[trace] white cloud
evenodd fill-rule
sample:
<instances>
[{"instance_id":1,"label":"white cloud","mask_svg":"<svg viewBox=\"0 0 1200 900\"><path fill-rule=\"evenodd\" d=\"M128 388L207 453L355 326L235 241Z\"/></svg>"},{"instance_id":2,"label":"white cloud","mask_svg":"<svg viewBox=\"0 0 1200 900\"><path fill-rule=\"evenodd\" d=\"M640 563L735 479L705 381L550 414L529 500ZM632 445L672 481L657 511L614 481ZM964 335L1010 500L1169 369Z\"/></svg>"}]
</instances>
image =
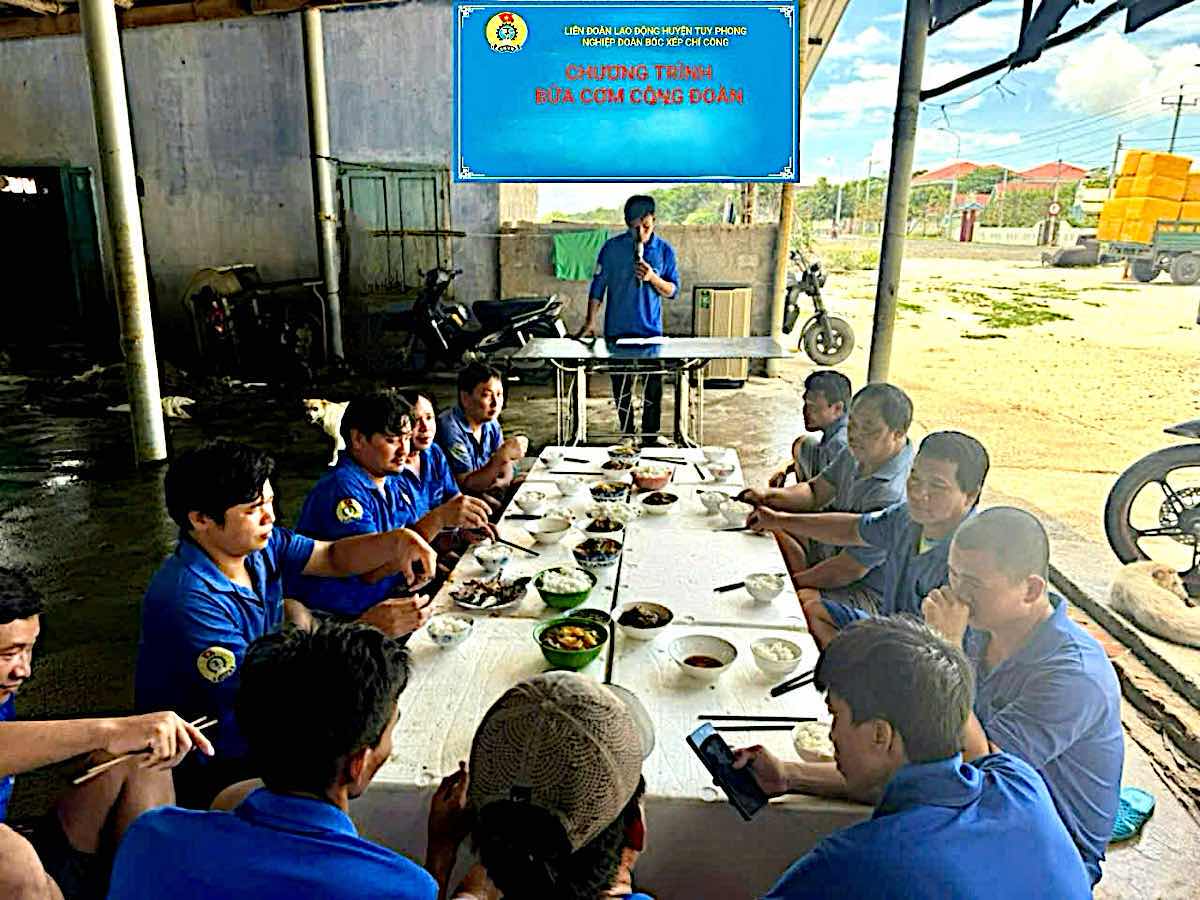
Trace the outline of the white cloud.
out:
<instances>
[{"instance_id":1,"label":"white cloud","mask_svg":"<svg viewBox=\"0 0 1200 900\"><path fill-rule=\"evenodd\" d=\"M832 85L805 104L805 114L823 118L827 126L831 121L841 126L852 126L864 120L878 121L877 111L886 111L885 122L896 105L899 65L890 63L858 61L849 79ZM925 84L939 84L965 73L970 67L964 63L950 62L933 62L925 66Z\"/></svg>"},{"instance_id":2,"label":"white cloud","mask_svg":"<svg viewBox=\"0 0 1200 900\"><path fill-rule=\"evenodd\" d=\"M1190 85L1194 93L1200 81L1194 65L1200 58L1200 44L1178 44L1163 52L1156 52L1151 56L1129 39L1115 32L1107 32L1092 40L1078 46L1060 64L1050 93L1056 105L1079 115L1087 115L1110 111L1125 104L1134 104L1128 108L1130 114L1148 113L1161 110L1160 98L1183 84Z\"/></svg>"},{"instance_id":3,"label":"white cloud","mask_svg":"<svg viewBox=\"0 0 1200 900\"><path fill-rule=\"evenodd\" d=\"M868 56L893 49L896 45L898 39L892 38L876 27L870 26L852 38L841 37L836 35L823 55L823 59L848 59Z\"/></svg>"},{"instance_id":4,"label":"white cloud","mask_svg":"<svg viewBox=\"0 0 1200 900\"><path fill-rule=\"evenodd\" d=\"M998 59L1015 49L1018 43L1020 19L1019 8L1004 8L996 13L990 5L980 10L963 15L948 26L938 31L928 39L927 54L932 59L948 59L986 52Z\"/></svg>"}]
</instances>

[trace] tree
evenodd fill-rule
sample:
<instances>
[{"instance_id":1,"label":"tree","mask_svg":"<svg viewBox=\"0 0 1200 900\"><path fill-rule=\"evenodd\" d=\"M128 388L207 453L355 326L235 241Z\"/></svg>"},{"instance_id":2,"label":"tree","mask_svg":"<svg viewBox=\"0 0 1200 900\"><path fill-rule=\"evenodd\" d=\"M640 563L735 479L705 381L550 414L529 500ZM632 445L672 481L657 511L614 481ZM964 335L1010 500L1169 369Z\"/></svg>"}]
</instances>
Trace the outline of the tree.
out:
<instances>
[{"instance_id":1,"label":"tree","mask_svg":"<svg viewBox=\"0 0 1200 900\"><path fill-rule=\"evenodd\" d=\"M994 191L991 200L979 216L979 224L985 226L1030 227L1045 219L1048 213L1048 208L1053 199L1054 191L1052 187L1027 190ZM1065 203L1066 197L1065 192L1060 194L1060 201Z\"/></svg>"},{"instance_id":2,"label":"tree","mask_svg":"<svg viewBox=\"0 0 1200 900\"><path fill-rule=\"evenodd\" d=\"M988 166L979 168L959 179L958 186L960 193L984 193L989 192L998 184L1004 181L1006 172L1010 179L1015 173L999 166Z\"/></svg>"}]
</instances>

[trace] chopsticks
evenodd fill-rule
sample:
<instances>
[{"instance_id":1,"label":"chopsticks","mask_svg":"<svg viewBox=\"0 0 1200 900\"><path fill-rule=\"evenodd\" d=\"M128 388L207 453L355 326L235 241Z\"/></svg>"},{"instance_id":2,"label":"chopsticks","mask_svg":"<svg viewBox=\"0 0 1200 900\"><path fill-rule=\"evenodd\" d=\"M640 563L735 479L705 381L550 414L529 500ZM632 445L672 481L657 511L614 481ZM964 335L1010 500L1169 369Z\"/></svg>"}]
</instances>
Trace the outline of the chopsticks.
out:
<instances>
[{"instance_id":1,"label":"chopsticks","mask_svg":"<svg viewBox=\"0 0 1200 900\"><path fill-rule=\"evenodd\" d=\"M794 726L792 725L749 725L745 726L719 726L712 729L717 732L769 732L792 731Z\"/></svg>"},{"instance_id":2,"label":"chopsticks","mask_svg":"<svg viewBox=\"0 0 1200 900\"><path fill-rule=\"evenodd\" d=\"M591 461L583 458L562 457L562 461L570 462L580 464L587 464Z\"/></svg>"},{"instance_id":3,"label":"chopsticks","mask_svg":"<svg viewBox=\"0 0 1200 900\"><path fill-rule=\"evenodd\" d=\"M794 723L814 722L819 720L815 717L798 717L767 715L721 715L699 715L697 720L706 721L740 721L745 720L757 722Z\"/></svg>"},{"instance_id":4,"label":"chopsticks","mask_svg":"<svg viewBox=\"0 0 1200 900\"><path fill-rule=\"evenodd\" d=\"M721 586L713 589L713 593L724 593L733 591L744 587L745 584L744 580L736 583Z\"/></svg>"},{"instance_id":5,"label":"chopsticks","mask_svg":"<svg viewBox=\"0 0 1200 900\"><path fill-rule=\"evenodd\" d=\"M774 698L782 695L791 691L811 684L814 678L814 669L781 683L770 690L770 696Z\"/></svg>"},{"instance_id":6,"label":"chopsticks","mask_svg":"<svg viewBox=\"0 0 1200 900\"><path fill-rule=\"evenodd\" d=\"M88 768L84 773L73 780L73 785L79 785L132 758L149 752L148 748L143 750L133 751L117 756L106 762ZM218 720L214 718L210 719L205 715L189 723L198 730L202 731L217 724Z\"/></svg>"},{"instance_id":7,"label":"chopsticks","mask_svg":"<svg viewBox=\"0 0 1200 900\"><path fill-rule=\"evenodd\" d=\"M698 476L701 482L703 482L707 480L705 473L699 463L693 463Z\"/></svg>"},{"instance_id":8,"label":"chopsticks","mask_svg":"<svg viewBox=\"0 0 1200 900\"><path fill-rule=\"evenodd\" d=\"M740 527L715 529L718 531L723 532L743 532L751 530L751 526L748 525Z\"/></svg>"},{"instance_id":9,"label":"chopsticks","mask_svg":"<svg viewBox=\"0 0 1200 900\"><path fill-rule=\"evenodd\" d=\"M497 536L494 540L496 542L515 549L521 550L524 552L533 556L541 556L538 552L531 549Z\"/></svg>"},{"instance_id":10,"label":"chopsticks","mask_svg":"<svg viewBox=\"0 0 1200 900\"><path fill-rule=\"evenodd\" d=\"M687 461L678 459L647 456L644 455L639 458L644 461L667 463L677 465L688 465Z\"/></svg>"},{"instance_id":11,"label":"chopsticks","mask_svg":"<svg viewBox=\"0 0 1200 900\"><path fill-rule=\"evenodd\" d=\"M543 515L516 513L503 516L507 520L537 520L543 518Z\"/></svg>"},{"instance_id":12,"label":"chopsticks","mask_svg":"<svg viewBox=\"0 0 1200 900\"><path fill-rule=\"evenodd\" d=\"M559 475L570 475L593 476L602 476L606 473L602 471L586 470L554 470L551 474L558 476Z\"/></svg>"}]
</instances>

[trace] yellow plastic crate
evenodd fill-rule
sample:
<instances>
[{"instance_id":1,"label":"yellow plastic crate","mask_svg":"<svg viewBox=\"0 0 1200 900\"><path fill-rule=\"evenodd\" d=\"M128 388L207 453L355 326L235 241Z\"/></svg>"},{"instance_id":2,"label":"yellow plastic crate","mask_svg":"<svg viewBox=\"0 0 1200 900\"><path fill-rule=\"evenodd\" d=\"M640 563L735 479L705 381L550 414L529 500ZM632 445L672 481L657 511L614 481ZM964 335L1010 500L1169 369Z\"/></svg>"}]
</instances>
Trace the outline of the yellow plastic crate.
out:
<instances>
[{"instance_id":1,"label":"yellow plastic crate","mask_svg":"<svg viewBox=\"0 0 1200 900\"><path fill-rule=\"evenodd\" d=\"M1101 224L1106 220L1114 220L1119 224L1125 217L1127 205L1127 198L1113 198L1105 202L1100 217Z\"/></svg>"},{"instance_id":2,"label":"yellow plastic crate","mask_svg":"<svg viewBox=\"0 0 1200 900\"><path fill-rule=\"evenodd\" d=\"M1144 155L1144 151L1138 150L1130 150L1125 153L1122 165L1118 174L1121 176L1136 176L1141 157Z\"/></svg>"},{"instance_id":3,"label":"yellow plastic crate","mask_svg":"<svg viewBox=\"0 0 1200 900\"><path fill-rule=\"evenodd\" d=\"M1097 239L1103 241L1120 241L1123 227L1123 220L1118 218L1108 218L1102 217L1099 222L1097 230Z\"/></svg>"},{"instance_id":4,"label":"yellow plastic crate","mask_svg":"<svg viewBox=\"0 0 1200 900\"><path fill-rule=\"evenodd\" d=\"M1181 203L1155 198L1134 197L1129 199L1126 206L1125 217L1127 223L1131 220L1143 220L1151 224L1161 219L1176 219L1179 215Z\"/></svg>"},{"instance_id":5,"label":"yellow plastic crate","mask_svg":"<svg viewBox=\"0 0 1200 900\"><path fill-rule=\"evenodd\" d=\"M1115 186L1114 195L1115 198L1126 198L1132 196L1132 189L1135 178L1131 176L1127 176L1118 178Z\"/></svg>"},{"instance_id":6,"label":"yellow plastic crate","mask_svg":"<svg viewBox=\"0 0 1200 900\"><path fill-rule=\"evenodd\" d=\"M1178 202L1183 200L1187 187L1187 181L1159 175L1152 176L1138 176L1133 181L1131 192L1132 197L1155 198Z\"/></svg>"},{"instance_id":7,"label":"yellow plastic crate","mask_svg":"<svg viewBox=\"0 0 1200 900\"><path fill-rule=\"evenodd\" d=\"M1120 241L1147 244L1152 241L1156 223L1152 221L1145 221L1137 219L1127 219L1123 221L1120 237Z\"/></svg>"},{"instance_id":8,"label":"yellow plastic crate","mask_svg":"<svg viewBox=\"0 0 1200 900\"><path fill-rule=\"evenodd\" d=\"M1180 217L1181 219L1193 221L1200 221L1200 200L1195 201L1186 201L1181 204Z\"/></svg>"},{"instance_id":9,"label":"yellow plastic crate","mask_svg":"<svg viewBox=\"0 0 1200 900\"><path fill-rule=\"evenodd\" d=\"M1187 184L1184 197L1184 201L1200 201L1200 172L1193 172L1188 175Z\"/></svg>"},{"instance_id":10,"label":"yellow plastic crate","mask_svg":"<svg viewBox=\"0 0 1200 900\"><path fill-rule=\"evenodd\" d=\"M1192 162L1191 158L1172 154L1145 152L1139 160L1137 171L1137 177L1158 176L1183 180L1187 178Z\"/></svg>"}]
</instances>

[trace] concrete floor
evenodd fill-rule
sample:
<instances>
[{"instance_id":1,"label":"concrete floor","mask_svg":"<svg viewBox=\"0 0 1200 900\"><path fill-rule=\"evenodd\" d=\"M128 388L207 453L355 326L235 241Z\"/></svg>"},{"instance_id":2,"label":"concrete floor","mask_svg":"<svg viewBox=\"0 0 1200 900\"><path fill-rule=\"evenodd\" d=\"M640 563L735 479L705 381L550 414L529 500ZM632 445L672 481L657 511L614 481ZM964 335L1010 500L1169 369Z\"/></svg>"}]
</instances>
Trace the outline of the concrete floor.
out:
<instances>
[{"instance_id":1,"label":"concrete floor","mask_svg":"<svg viewBox=\"0 0 1200 900\"><path fill-rule=\"evenodd\" d=\"M0 376L0 521L0 560L28 571L49 602L35 663L35 677L21 697L18 710L23 718L71 716L129 710L132 700L132 667L137 641L139 601L149 577L174 544L175 531L162 506L162 469L132 470L127 416L75 404L64 414L61 404L30 403L30 383ZM171 422L171 442L177 451L218 435L242 439L271 451L280 467L275 482L282 523L291 524L308 487L324 470L328 449L322 434L302 419L297 398L264 391L213 402L199 396L193 422ZM1200 859L1200 828L1155 774L1144 751L1128 740L1125 783L1143 787L1158 797L1158 809L1141 839L1112 852L1097 897L1197 897L1191 861ZM737 446L749 481L762 481L776 466L801 426L800 385L809 367L799 359L788 360L782 380L752 379L743 390L709 390L705 442ZM526 431L534 447L554 441L554 401L545 387L512 385L505 428ZM53 772L19 778L12 812L19 816L36 812L63 782ZM611 406L602 397L591 402L594 418L612 421ZM438 401L449 402L453 389L443 384L432 387Z\"/></svg>"}]
</instances>

